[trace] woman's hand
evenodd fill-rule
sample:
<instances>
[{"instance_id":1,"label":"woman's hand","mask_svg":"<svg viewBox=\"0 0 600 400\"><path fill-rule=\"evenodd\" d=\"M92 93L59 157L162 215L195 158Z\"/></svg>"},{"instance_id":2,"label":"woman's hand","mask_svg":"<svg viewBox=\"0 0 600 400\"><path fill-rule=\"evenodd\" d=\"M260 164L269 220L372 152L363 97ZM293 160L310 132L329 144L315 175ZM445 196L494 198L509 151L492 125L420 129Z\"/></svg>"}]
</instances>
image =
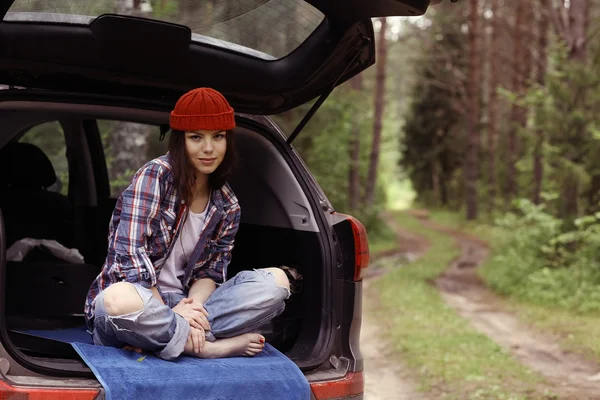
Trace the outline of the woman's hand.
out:
<instances>
[{"instance_id":1,"label":"woman's hand","mask_svg":"<svg viewBox=\"0 0 600 400\"><path fill-rule=\"evenodd\" d=\"M172 310L186 319L192 328L205 330L211 330L210 325L207 318L208 317L208 313L203 305L191 298L183 298Z\"/></svg>"},{"instance_id":2,"label":"woman's hand","mask_svg":"<svg viewBox=\"0 0 600 400\"><path fill-rule=\"evenodd\" d=\"M193 345L193 349L195 353L199 353L204 349L205 341L205 332L203 328L198 329L193 327L191 327L190 336Z\"/></svg>"}]
</instances>

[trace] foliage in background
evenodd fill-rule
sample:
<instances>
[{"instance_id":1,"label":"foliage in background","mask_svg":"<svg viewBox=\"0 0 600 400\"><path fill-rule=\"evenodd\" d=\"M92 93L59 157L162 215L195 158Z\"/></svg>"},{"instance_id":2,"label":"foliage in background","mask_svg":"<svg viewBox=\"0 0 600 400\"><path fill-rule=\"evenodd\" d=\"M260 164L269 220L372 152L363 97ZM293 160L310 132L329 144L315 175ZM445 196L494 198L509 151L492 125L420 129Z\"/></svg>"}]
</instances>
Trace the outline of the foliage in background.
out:
<instances>
[{"instance_id":1,"label":"foliage in background","mask_svg":"<svg viewBox=\"0 0 600 400\"><path fill-rule=\"evenodd\" d=\"M522 104L533 110L534 116L531 122L531 131L539 129L545 133L546 140L543 149L543 155L545 176L543 181L542 190L547 193L554 193L553 197L546 196L548 211L561 218L572 219L582 215L586 211L594 211L599 209L600 191L600 165L597 160L600 149L600 137L596 134L600 125L600 77L597 72L600 67L600 52L596 44L590 47L594 54L587 64L568 59L568 49L560 40L554 44L550 53L550 61L544 86L536 85L530 89ZM532 182L529 165L533 147L532 137L527 130L521 134L527 151L520 164L521 175L526 186Z\"/></svg>"},{"instance_id":2,"label":"foliage in background","mask_svg":"<svg viewBox=\"0 0 600 400\"><path fill-rule=\"evenodd\" d=\"M493 289L503 294L522 300L543 305L567 309L581 313L600 312L600 261L598 257L600 249L600 213L576 219L573 229L564 229L569 225L548 213L543 205L536 205L527 200L516 201L517 211L506 214L497 221L497 228L493 237L494 255L482 271L482 275Z\"/></svg>"},{"instance_id":3,"label":"foliage in background","mask_svg":"<svg viewBox=\"0 0 600 400\"><path fill-rule=\"evenodd\" d=\"M346 82L334 90L292 144L306 163L336 210L343 213L348 213L360 219L369 232L369 240L375 251L395 244L395 236L393 232L383 220L382 213L393 200L389 198L389 187L404 178L398 164L401 135L399 134L402 123L402 114L407 102L403 95L407 89L406 75L410 72L406 60L409 55L399 41L390 38L388 62L396 67L390 69L386 83L385 107L377 186L374 206L351 209L349 205L350 140L354 123L359 125L360 143L359 172L361 181L360 190L360 197L364 197L373 130L373 91L375 83L375 69L371 68L362 73L364 86L360 91L352 90L350 82ZM291 133L314 102L310 102L286 113L272 117L287 136Z\"/></svg>"},{"instance_id":4,"label":"foliage in background","mask_svg":"<svg viewBox=\"0 0 600 400\"><path fill-rule=\"evenodd\" d=\"M542 183L542 204L537 206L525 199L515 200L513 210L498 220L500 236L495 238L495 255L483 271L484 278L497 291L515 298L542 305L561 308L581 313L600 312L600 264L597 256L600 249L600 202L600 165L598 161L600 146L598 131L600 120L600 80L597 71L600 66L600 53L596 36L590 46L590 57L586 63L568 58L568 50L562 41L554 40L550 52L549 63L544 85L533 85L524 98L519 99L509 92L504 93L507 99L531 110L532 116L527 129L520 132L520 138L524 146L518 169L522 187L532 187L534 177L531 169L535 137L531 133L538 130L544 133L542 152L544 176Z\"/></svg>"},{"instance_id":5,"label":"foliage in background","mask_svg":"<svg viewBox=\"0 0 600 400\"><path fill-rule=\"evenodd\" d=\"M503 48L498 50L494 59L482 58L482 80L479 94L482 100L480 178L478 182L479 208L493 210L487 220L497 219L492 238L494 256L482 273L487 282L499 292L520 300L585 313L600 312L600 264L597 258L600 248L600 121L600 45L597 20L591 17L584 52L573 42L574 32L552 29L545 46L541 40L540 9L535 10L536 20L517 25L517 2L505 2L497 13L489 13L490 1L480 1L483 26L492 18L500 18L499 31ZM413 32L420 38L414 67L415 77L403 132L401 165L408 172L420 206L459 211L464 205L462 173L465 157L464 126L465 118L461 74L468 76L464 58L468 55L465 7L460 12L427 14L431 24L414 24ZM495 153L488 150L487 125L489 91L488 82L491 63L499 63L497 82L499 115ZM496 157L496 182L499 200L489 201L488 157ZM524 51L533 56L532 68L514 69L522 60L515 60L515 40L520 40ZM514 198L505 195L511 180L509 163L512 158L516 161ZM541 183L541 205L532 204L536 179ZM513 149L507 139L507 133L517 124L517 146ZM489 44L490 30L482 30L480 40ZM542 176L535 174L536 155L542 166ZM592 15L600 11L599 5L591 5ZM536 59L540 54L547 55L547 60Z\"/></svg>"},{"instance_id":6,"label":"foliage in background","mask_svg":"<svg viewBox=\"0 0 600 400\"><path fill-rule=\"evenodd\" d=\"M462 194L461 168L464 162L464 107L465 99L463 74L466 68L466 55L467 35L461 31L461 25L465 23L465 15L460 13L445 13L443 11L430 13L432 23L424 27L413 26L408 29L407 35L413 34L420 38L417 49L418 56L412 63L415 73L409 105L405 112L405 123L402 129L403 140L401 144L401 153L400 164L408 175L417 194L417 201L425 205L438 205L458 207L462 204Z\"/></svg>"},{"instance_id":7,"label":"foliage in background","mask_svg":"<svg viewBox=\"0 0 600 400\"><path fill-rule=\"evenodd\" d=\"M362 183L366 177L368 168L369 147L372 125L372 114L364 111L372 108L371 98L364 93L351 90L348 83L335 90L320 108L292 144L303 159L337 212L349 213L360 219L369 231L370 239L379 240L393 237L391 230L378 218L386 200L385 193L381 185L378 187L375 205L373 209L362 208L352 211L349 206L350 137L354 123L358 123L361 134L361 148L359 164L359 171ZM282 115L273 118L288 136L311 106L312 102ZM394 140L384 130L384 142ZM356 114L360 118L353 118Z\"/></svg>"},{"instance_id":8,"label":"foliage in background","mask_svg":"<svg viewBox=\"0 0 600 400\"><path fill-rule=\"evenodd\" d=\"M115 157L122 154L119 153L120 149L113 149L110 137L117 129L123 129L126 131L130 124L136 126L141 124L118 121L104 120L98 120L98 127L103 146L109 177L111 195L116 197L129 185L137 169L129 168L123 169L113 168L115 161ZM158 126L152 126L148 125L146 128L148 146L145 154L140 158L145 162L162 155L167 152L168 140L168 134L163 141L159 141L160 133ZM142 168L141 164L135 168Z\"/></svg>"}]
</instances>

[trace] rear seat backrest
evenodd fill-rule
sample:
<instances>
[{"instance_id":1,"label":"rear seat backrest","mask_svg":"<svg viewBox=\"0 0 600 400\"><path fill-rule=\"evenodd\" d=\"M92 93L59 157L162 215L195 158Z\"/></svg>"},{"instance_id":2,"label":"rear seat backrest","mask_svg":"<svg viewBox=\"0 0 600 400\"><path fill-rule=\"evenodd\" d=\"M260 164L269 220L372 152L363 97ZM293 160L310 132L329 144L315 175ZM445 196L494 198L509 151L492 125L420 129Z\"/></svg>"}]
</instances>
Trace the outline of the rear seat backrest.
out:
<instances>
[{"instance_id":1,"label":"rear seat backrest","mask_svg":"<svg viewBox=\"0 0 600 400\"><path fill-rule=\"evenodd\" d=\"M72 246L73 238L73 211L69 200L66 196L47 190L58 180L51 162L41 149L30 143L10 142L0 150L0 208L2 208L6 227L7 247L23 238L52 239L68 247Z\"/></svg>"}]
</instances>

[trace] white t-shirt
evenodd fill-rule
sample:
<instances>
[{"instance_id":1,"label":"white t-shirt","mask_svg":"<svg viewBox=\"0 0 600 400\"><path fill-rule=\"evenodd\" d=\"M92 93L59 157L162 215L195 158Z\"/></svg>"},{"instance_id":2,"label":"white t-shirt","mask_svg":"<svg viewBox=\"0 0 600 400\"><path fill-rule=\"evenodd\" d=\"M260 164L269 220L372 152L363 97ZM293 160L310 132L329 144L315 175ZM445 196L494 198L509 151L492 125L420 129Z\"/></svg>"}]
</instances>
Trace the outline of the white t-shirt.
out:
<instances>
[{"instance_id":1,"label":"white t-shirt","mask_svg":"<svg viewBox=\"0 0 600 400\"><path fill-rule=\"evenodd\" d=\"M157 284L162 292L168 293L173 292L183 294L183 286L180 280L185 273L185 268L194 249L198 241L204 225L206 215L210 202L209 201L205 210L201 213L193 213L188 208L188 214L181 231L174 244L172 250L164 264L157 279Z\"/></svg>"}]
</instances>

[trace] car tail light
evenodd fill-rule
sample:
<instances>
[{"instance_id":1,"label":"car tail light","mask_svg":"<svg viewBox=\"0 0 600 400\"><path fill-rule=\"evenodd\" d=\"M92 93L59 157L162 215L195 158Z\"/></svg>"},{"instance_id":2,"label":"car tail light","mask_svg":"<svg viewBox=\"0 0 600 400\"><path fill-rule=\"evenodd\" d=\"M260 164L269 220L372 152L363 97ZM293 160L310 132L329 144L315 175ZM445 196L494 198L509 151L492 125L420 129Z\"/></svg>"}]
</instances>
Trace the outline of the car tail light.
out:
<instances>
[{"instance_id":1,"label":"car tail light","mask_svg":"<svg viewBox=\"0 0 600 400\"><path fill-rule=\"evenodd\" d=\"M0 400L16 399L23 400L94 400L99 394L99 389L54 389L50 388L24 387L15 387L9 384L4 381L0 381Z\"/></svg>"},{"instance_id":2,"label":"car tail light","mask_svg":"<svg viewBox=\"0 0 600 400\"><path fill-rule=\"evenodd\" d=\"M359 395L364 392L364 381L362 372L358 372L354 373L349 373L342 379L333 381L321 382L311 384L311 388L314 395L317 400L337 399Z\"/></svg>"},{"instance_id":3,"label":"car tail light","mask_svg":"<svg viewBox=\"0 0 600 400\"><path fill-rule=\"evenodd\" d=\"M357 219L349 215L337 213L339 215L344 216L349 222L353 231L355 255L354 276L354 281L362 281L363 270L369 267L370 255L367 231L363 224Z\"/></svg>"}]
</instances>

